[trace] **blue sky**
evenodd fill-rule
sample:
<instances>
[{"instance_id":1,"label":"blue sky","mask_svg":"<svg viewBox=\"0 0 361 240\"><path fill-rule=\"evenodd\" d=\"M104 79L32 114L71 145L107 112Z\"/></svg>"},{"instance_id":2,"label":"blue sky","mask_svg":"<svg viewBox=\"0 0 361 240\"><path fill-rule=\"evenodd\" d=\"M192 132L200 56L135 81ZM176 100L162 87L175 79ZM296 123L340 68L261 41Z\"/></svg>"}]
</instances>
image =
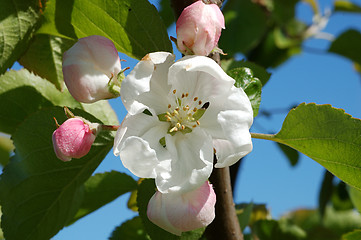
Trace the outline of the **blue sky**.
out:
<instances>
[{"instance_id":1,"label":"blue sky","mask_svg":"<svg viewBox=\"0 0 361 240\"><path fill-rule=\"evenodd\" d=\"M309 103L314 102L318 104L330 104L335 107L344 109L348 113L357 118L361 117L360 105L361 99L361 78L353 69L352 63L344 58L327 52L330 42L323 40L309 40L304 43L305 51L293 57L288 61L276 69L269 69L272 74L270 81L264 86L262 94L261 110L285 109L292 105L304 102ZM317 206L319 188L323 176L324 168L311 159L301 154L300 161L296 167L291 167L288 161L275 143L263 140L254 139L254 150L244 160L235 190L235 203L246 202L265 203L270 210L273 217L279 217L286 212L302 207L313 208ZM64 229L55 236L53 240L74 239L107 239L114 228L137 214L126 208L126 203L130 194L126 194L104 207ZM351 27L361 31L361 16L356 14L336 13L331 18L324 31L336 35ZM251 131L256 132L277 132L281 127L287 112L272 115L272 118L257 117ZM131 173L123 167L121 161L110 152L96 172L110 171L114 169L122 172ZM310 7L304 4L299 4L297 11L298 18L310 23L312 14ZM125 111L119 98L110 101L120 120L125 116ZM127 59L123 66L133 68L137 62L121 54L121 58ZM321 10L332 6L332 1L321 1ZM174 27L170 29L171 36L175 36ZM316 48L320 51L310 51Z\"/></svg>"}]
</instances>

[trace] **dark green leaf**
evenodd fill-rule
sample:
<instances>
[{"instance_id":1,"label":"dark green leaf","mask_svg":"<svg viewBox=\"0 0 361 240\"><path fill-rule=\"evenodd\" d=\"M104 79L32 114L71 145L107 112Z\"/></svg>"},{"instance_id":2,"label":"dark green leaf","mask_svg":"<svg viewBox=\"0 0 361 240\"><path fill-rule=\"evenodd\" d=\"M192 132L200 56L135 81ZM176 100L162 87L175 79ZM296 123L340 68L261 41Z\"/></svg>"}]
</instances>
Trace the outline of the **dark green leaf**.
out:
<instances>
[{"instance_id":1,"label":"dark green leaf","mask_svg":"<svg viewBox=\"0 0 361 240\"><path fill-rule=\"evenodd\" d=\"M361 120L352 117L344 112L344 110L334 108L329 105L303 104L290 111L283 124L281 131L276 135L274 140L287 145L303 153L319 163L336 176L346 183L361 190L361 162L358 160L361 155Z\"/></svg>"},{"instance_id":2,"label":"dark green leaf","mask_svg":"<svg viewBox=\"0 0 361 240\"><path fill-rule=\"evenodd\" d=\"M335 188L333 192L332 199L331 197L333 208L337 211L341 211L350 210L354 208L353 203L352 203L348 192L346 188L347 185L344 182L340 181L334 188Z\"/></svg>"},{"instance_id":3,"label":"dark green leaf","mask_svg":"<svg viewBox=\"0 0 361 240\"><path fill-rule=\"evenodd\" d=\"M292 166L296 166L298 162L299 158L299 152L294 149L282 144L277 144L285 155L286 155L289 161Z\"/></svg>"},{"instance_id":4,"label":"dark green leaf","mask_svg":"<svg viewBox=\"0 0 361 240\"><path fill-rule=\"evenodd\" d=\"M348 12L357 13L361 13L361 6L358 5L349 1L345 0L336 0L334 3L334 11Z\"/></svg>"},{"instance_id":5,"label":"dark green leaf","mask_svg":"<svg viewBox=\"0 0 361 240\"><path fill-rule=\"evenodd\" d=\"M20 64L29 70L46 79L53 83L57 89L62 90L64 86L63 80L62 67L62 59L63 53L71 47L75 42L75 41L43 34L37 34L34 38L25 54L19 59Z\"/></svg>"},{"instance_id":6,"label":"dark green leaf","mask_svg":"<svg viewBox=\"0 0 361 240\"><path fill-rule=\"evenodd\" d=\"M253 71L248 68L235 68L228 71L227 72L228 75L235 79L235 86L243 89L247 95L251 103L253 111L253 116L256 117L258 113L261 100L261 96L262 86L261 81L253 76Z\"/></svg>"},{"instance_id":7,"label":"dark green leaf","mask_svg":"<svg viewBox=\"0 0 361 240\"><path fill-rule=\"evenodd\" d=\"M286 0L288 1L280 0L273 0L273 9L272 14L273 18L277 21L277 23L282 25L283 24L287 23L287 22L292 20L295 16L295 7L299 0Z\"/></svg>"},{"instance_id":8,"label":"dark green leaf","mask_svg":"<svg viewBox=\"0 0 361 240\"><path fill-rule=\"evenodd\" d=\"M106 37L113 41L118 51L126 54L131 57L140 59L150 52L161 51L165 51L172 52L172 46L165 27L155 7L146 0L121 0L117 1L109 0L56 0L48 2L45 13L45 23L38 32L59 36L66 36L73 39L85 37L91 35L101 35Z\"/></svg>"},{"instance_id":9,"label":"dark green leaf","mask_svg":"<svg viewBox=\"0 0 361 240\"><path fill-rule=\"evenodd\" d=\"M261 220L257 222L256 222L254 226L254 230L258 237L262 240L295 240L306 239L306 233L300 228L296 225L292 224L287 221L282 221L278 222L274 220Z\"/></svg>"},{"instance_id":10,"label":"dark green leaf","mask_svg":"<svg viewBox=\"0 0 361 240\"><path fill-rule=\"evenodd\" d=\"M327 205L331 199L334 188L333 182L334 176L329 171L325 170L324 178L323 179L320 192L319 195L318 204L319 202L319 211L322 218L324 217L325 212Z\"/></svg>"},{"instance_id":11,"label":"dark green leaf","mask_svg":"<svg viewBox=\"0 0 361 240\"><path fill-rule=\"evenodd\" d=\"M141 218L138 216L132 219L125 222L114 230L109 240L148 240L149 238L146 233L142 224Z\"/></svg>"},{"instance_id":12,"label":"dark green leaf","mask_svg":"<svg viewBox=\"0 0 361 240\"><path fill-rule=\"evenodd\" d=\"M253 208L253 203L250 203L246 205L236 205L236 211L240 226L242 231L244 231L244 230L249 224Z\"/></svg>"},{"instance_id":13,"label":"dark green leaf","mask_svg":"<svg viewBox=\"0 0 361 240\"><path fill-rule=\"evenodd\" d=\"M360 32L356 30L351 29L344 32L339 36L336 39L331 45L329 49L329 52L337 53L338 54L347 58L348 58L354 62L361 64L361 44L360 46L361 38L361 34Z\"/></svg>"},{"instance_id":14,"label":"dark green leaf","mask_svg":"<svg viewBox=\"0 0 361 240\"><path fill-rule=\"evenodd\" d=\"M9 161L10 155L14 148L12 141L9 137L4 136L0 136L0 164L3 166L7 165L7 164Z\"/></svg>"},{"instance_id":15,"label":"dark green leaf","mask_svg":"<svg viewBox=\"0 0 361 240\"><path fill-rule=\"evenodd\" d=\"M131 177L126 174L115 171L110 171L112 172L100 173L95 175L91 177L85 182L84 193L84 198L82 203L72 222L74 222L92 212L98 209L108 203L112 201L121 195L136 189L137 187L137 182Z\"/></svg>"},{"instance_id":16,"label":"dark green leaf","mask_svg":"<svg viewBox=\"0 0 361 240\"><path fill-rule=\"evenodd\" d=\"M257 4L253 3L249 0L240 1L238 0L229 0L226 4L223 10L224 15L226 24L226 28L222 32L222 36L219 43L220 48L232 58L234 54L239 52L246 53L257 45L260 41L266 30L266 13Z\"/></svg>"},{"instance_id":17,"label":"dark green leaf","mask_svg":"<svg viewBox=\"0 0 361 240\"><path fill-rule=\"evenodd\" d=\"M154 224L148 219L147 214L147 206L150 199L154 194L156 191L156 187L154 182L155 181L150 179L146 179L141 182L141 183L138 188L137 201L138 205L139 215L141 218L145 229L147 233L151 238L151 239L158 240L170 240L174 239L175 240L180 238L162 229Z\"/></svg>"},{"instance_id":18,"label":"dark green leaf","mask_svg":"<svg viewBox=\"0 0 361 240\"><path fill-rule=\"evenodd\" d=\"M161 16L166 27L168 28L175 20L173 12L173 9L171 8L171 4L169 0L160 0L160 7L161 5L160 16Z\"/></svg>"},{"instance_id":19,"label":"dark green leaf","mask_svg":"<svg viewBox=\"0 0 361 240\"><path fill-rule=\"evenodd\" d=\"M360 240L361 238L361 231L359 228L358 230L354 230L354 231L343 235L342 238L342 240Z\"/></svg>"},{"instance_id":20,"label":"dark green leaf","mask_svg":"<svg viewBox=\"0 0 361 240\"><path fill-rule=\"evenodd\" d=\"M31 38L33 33L37 28L40 19L38 1L32 0L27 1L19 0L14 0L10 1L2 1L0 11L0 53L1 51L0 60L0 74L4 73L8 67L9 69L26 49L29 41Z\"/></svg>"},{"instance_id":21,"label":"dark green leaf","mask_svg":"<svg viewBox=\"0 0 361 240\"><path fill-rule=\"evenodd\" d=\"M276 40L275 31L269 31L262 41L257 47L247 54L248 60L256 63L266 68L270 67L275 68L284 62L292 56L301 52L301 46L296 46L282 49L276 46Z\"/></svg>"},{"instance_id":22,"label":"dark green leaf","mask_svg":"<svg viewBox=\"0 0 361 240\"><path fill-rule=\"evenodd\" d=\"M0 198L3 214L1 223L6 239L21 240L30 240L49 239L68 223L74 216L82 202L84 191L83 184L91 175L112 147L113 138L107 133L101 133L97 138L89 153L81 159L74 159L70 162L63 162L56 158L52 145L52 134L56 127L52 119L54 115L62 123L65 119L63 109L58 107L53 107L35 112L18 126L17 130L13 135L13 139L16 149L14 157L4 169L0 182ZM73 113L84 116L94 123L100 121L80 110Z\"/></svg>"},{"instance_id":23,"label":"dark green leaf","mask_svg":"<svg viewBox=\"0 0 361 240\"><path fill-rule=\"evenodd\" d=\"M256 78L260 79L263 87L271 77L271 73L267 72L267 70L261 66L249 61L241 60L243 61L235 61L234 59L230 59L228 60L223 60L221 61L221 65L224 71L227 72L232 69L235 68L237 68L246 67L251 69L253 73Z\"/></svg>"}]
</instances>

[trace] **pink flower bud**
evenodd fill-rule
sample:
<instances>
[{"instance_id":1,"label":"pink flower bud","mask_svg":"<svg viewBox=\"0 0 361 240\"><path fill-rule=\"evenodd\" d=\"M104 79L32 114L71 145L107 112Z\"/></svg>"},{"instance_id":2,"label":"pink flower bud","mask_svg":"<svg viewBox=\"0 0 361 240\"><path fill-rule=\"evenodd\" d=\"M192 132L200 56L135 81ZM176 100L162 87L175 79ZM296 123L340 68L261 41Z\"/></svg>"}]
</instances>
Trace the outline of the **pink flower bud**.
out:
<instances>
[{"instance_id":1,"label":"pink flower bud","mask_svg":"<svg viewBox=\"0 0 361 240\"><path fill-rule=\"evenodd\" d=\"M178 48L183 54L187 55L191 54L207 56L216 47L221 34L221 30L225 28L224 16L219 8L216 4L206 4L201 1L198 1L185 8L178 19L176 24L177 42Z\"/></svg>"},{"instance_id":2,"label":"pink flower bud","mask_svg":"<svg viewBox=\"0 0 361 240\"><path fill-rule=\"evenodd\" d=\"M52 137L53 145L56 156L60 159L64 161L69 161L73 158L80 158L84 156L89 152L92 145L94 141L96 136L93 132L97 128L98 124L90 124L94 126L89 126L89 124L84 122L82 119L75 117L67 120L54 131Z\"/></svg>"},{"instance_id":3,"label":"pink flower bud","mask_svg":"<svg viewBox=\"0 0 361 240\"><path fill-rule=\"evenodd\" d=\"M147 214L150 221L169 232L180 236L182 232L189 231L204 227L210 224L213 220L215 216L215 208L216 196L211 184L210 185L207 180L200 188L184 194L169 193L163 194L158 191L153 195L148 204Z\"/></svg>"},{"instance_id":4,"label":"pink flower bud","mask_svg":"<svg viewBox=\"0 0 361 240\"><path fill-rule=\"evenodd\" d=\"M113 98L119 96L119 90L120 84L116 83L118 73L121 72L121 66L118 53L112 41L102 36L93 35L91 36L79 39L69 50L64 53L63 58L63 68L64 81L71 95L79 102L90 103L103 99ZM115 84L118 89L113 89Z\"/></svg>"}]
</instances>

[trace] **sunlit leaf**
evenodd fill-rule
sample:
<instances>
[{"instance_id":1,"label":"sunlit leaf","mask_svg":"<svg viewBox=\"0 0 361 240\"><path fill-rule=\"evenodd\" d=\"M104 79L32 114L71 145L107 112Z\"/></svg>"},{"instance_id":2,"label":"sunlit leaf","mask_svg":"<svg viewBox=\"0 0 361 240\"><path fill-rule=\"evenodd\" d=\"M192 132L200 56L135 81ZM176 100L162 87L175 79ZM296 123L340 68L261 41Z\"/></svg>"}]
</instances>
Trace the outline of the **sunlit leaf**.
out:
<instances>
[{"instance_id":1,"label":"sunlit leaf","mask_svg":"<svg viewBox=\"0 0 361 240\"><path fill-rule=\"evenodd\" d=\"M107 101L101 101L91 104L81 104L75 100L74 100L67 90L61 92L56 89L54 85L42 78L31 73L25 69L17 71L11 70L0 76L0 131L2 131L10 134L15 131L16 127L30 114L42 108L56 105L61 107L66 106L70 108L78 108L83 109L95 116L103 122L107 124L118 124L117 116Z\"/></svg>"},{"instance_id":2,"label":"sunlit leaf","mask_svg":"<svg viewBox=\"0 0 361 240\"><path fill-rule=\"evenodd\" d=\"M287 145L305 154L323 166L332 173L343 181L361 190L361 163L358 158L361 154L361 120L354 118L347 114L341 109L334 108L329 105L303 104L290 111L285 120L279 133L276 134L274 140Z\"/></svg>"},{"instance_id":3,"label":"sunlit leaf","mask_svg":"<svg viewBox=\"0 0 361 240\"><path fill-rule=\"evenodd\" d=\"M253 73L254 77L258 78L261 82L263 87L266 83L267 83L271 76L271 72L270 74L266 69L261 66L249 61L241 60L243 61L236 61L233 59L229 59L227 60L223 60L221 61L221 65L224 71L227 72L232 69L235 68L237 68L246 67L251 69Z\"/></svg>"},{"instance_id":4,"label":"sunlit leaf","mask_svg":"<svg viewBox=\"0 0 361 240\"><path fill-rule=\"evenodd\" d=\"M361 13L361 6L354 3L350 1L344 0L338 0L334 1L334 11L348 12L357 13Z\"/></svg>"},{"instance_id":5,"label":"sunlit leaf","mask_svg":"<svg viewBox=\"0 0 361 240\"><path fill-rule=\"evenodd\" d=\"M121 0L117 1L109 0L56 0L48 2L45 12L45 22L38 33L44 33L62 37L68 37L74 39L85 37L91 35L101 35L108 38L113 41L118 51L126 54L131 57L140 59L150 52L161 51L165 51L172 52L172 46L165 27L155 7L146 0Z\"/></svg>"},{"instance_id":6,"label":"sunlit leaf","mask_svg":"<svg viewBox=\"0 0 361 240\"><path fill-rule=\"evenodd\" d=\"M12 141L9 137L0 135L0 163L3 167L4 166L9 162L10 155L13 150L14 150L14 146Z\"/></svg>"},{"instance_id":7,"label":"sunlit leaf","mask_svg":"<svg viewBox=\"0 0 361 240\"><path fill-rule=\"evenodd\" d=\"M38 3L42 1L28 0L30 1L18 0L14 0L10 1L1 1L0 14L0 74L4 73L6 69L11 67L13 64L21 55L25 51L34 31L38 28L40 17Z\"/></svg>"},{"instance_id":8,"label":"sunlit leaf","mask_svg":"<svg viewBox=\"0 0 361 240\"><path fill-rule=\"evenodd\" d=\"M251 103L253 111L253 115L254 117L258 115L259 108L261 100L262 85L260 80L258 78L254 77L252 70L248 68L235 68L228 71L226 73L234 79L235 79L235 86L243 89L247 95Z\"/></svg>"},{"instance_id":9,"label":"sunlit leaf","mask_svg":"<svg viewBox=\"0 0 361 240\"><path fill-rule=\"evenodd\" d=\"M42 34L37 34L34 38L24 55L19 59L20 64L22 65L30 71L33 72L51 82L55 85L57 89L62 90L64 87L63 81L62 66L62 59L63 53L71 47L76 41Z\"/></svg>"}]
</instances>

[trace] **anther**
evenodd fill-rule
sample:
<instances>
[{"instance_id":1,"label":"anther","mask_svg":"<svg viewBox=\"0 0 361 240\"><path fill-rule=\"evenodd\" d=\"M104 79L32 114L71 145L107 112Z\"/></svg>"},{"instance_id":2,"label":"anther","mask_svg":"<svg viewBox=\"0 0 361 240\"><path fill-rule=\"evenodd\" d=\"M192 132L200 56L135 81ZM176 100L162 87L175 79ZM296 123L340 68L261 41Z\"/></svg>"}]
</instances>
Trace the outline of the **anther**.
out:
<instances>
[{"instance_id":1,"label":"anther","mask_svg":"<svg viewBox=\"0 0 361 240\"><path fill-rule=\"evenodd\" d=\"M197 101L198 99L198 97L196 97L192 100Z\"/></svg>"},{"instance_id":2,"label":"anther","mask_svg":"<svg viewBox=\"0 0 361 240\"><path fill-rule=\"evenodd\" d=\"M193 128L197 127L196 123L195 125L192 126Z\"/></svg>"},{"instance_id":3,"label":"anther","mask_svg":"<svg viewBox=\"0 0 361 240\"><path fill-rule=\"evenodd\" d=\"M185 94L183 92L181 97L184 98L185 96Z\"/></svg>"},{"instance_id":4,"label":"anther","mask_svg":"<svg viewBox=\"0 0 361 240\"><path fill-rule=\"evenodd\" d=\"M176 127L177 129L181 128L181 124L178 122L177 121Z\"/></svg>"},{"instance_id":5,"label":"anther","mask_svg":"<svg viewBox=\"0 0 361 240\"><path fill-rule=\"evenodd\" d=\"M185 126L183 125L181 125L181 129L184 130L185 128Z\"/></svg>"},{"instance_id":6,"label":"anther","mask_svg":"<svg viewBox=\"0 0 361 240\"><path fill-rule=\"evenodd\" d=\"M177 127L173 127L173 128L168 131L171 132L177 132L178 130L178 128Z\"/></svg>"},{"instance_id":7,"label":"anther","mask_svg":"<svg viewBox=\"0 0 361 240\"><path fill-rule=\"evenodd\" d=\"M174 89L173 92L174 95L176 93L176 89Z\"/></svg>"},{"instance_id":8,"label":"anther","mask_svg":"<svg viewBox=\"0 0 361 240\"><path fill-rule=\"evenodd\" d=\"M189 93L186 93L185 96L188 97L189 95Z\"/></svg>"},{"instance_id":9,"label":"anther","mask_svg":"<svg viewBox=\"0 0 361 240\"><path fill-rule=\"evenodd\" d=\"M196 121L197 125L200 125L200 122L198 120Z\"/></svg>"},{"instance_id":10,"label":"anther","mask_svg":"<svg viewBox=\"0 0 361 240\"><path fill-rule=\"evenodd\" d=\"M202 101L199 101L198 104L201 105L202 103Z\"/></svg>"},{"instance_id":11,"label":"anther","mask_svg":"<svg viewBox=\"0 0 361 240\"><path fill-rule=\"evenodd\" d=\"M171 104L170 105L169 103L168 108L171 108Z\"/></svg>"},{"instance_id":12,"label":"anther","mask_svg":"<svg viewBox=\"0 0 361 240\"><path fill-rule=\"evenodd\" d=\"M197 112L195 111L199 110L195 107L193 110L193 112Z\"/></svg>"}]
</instances>

